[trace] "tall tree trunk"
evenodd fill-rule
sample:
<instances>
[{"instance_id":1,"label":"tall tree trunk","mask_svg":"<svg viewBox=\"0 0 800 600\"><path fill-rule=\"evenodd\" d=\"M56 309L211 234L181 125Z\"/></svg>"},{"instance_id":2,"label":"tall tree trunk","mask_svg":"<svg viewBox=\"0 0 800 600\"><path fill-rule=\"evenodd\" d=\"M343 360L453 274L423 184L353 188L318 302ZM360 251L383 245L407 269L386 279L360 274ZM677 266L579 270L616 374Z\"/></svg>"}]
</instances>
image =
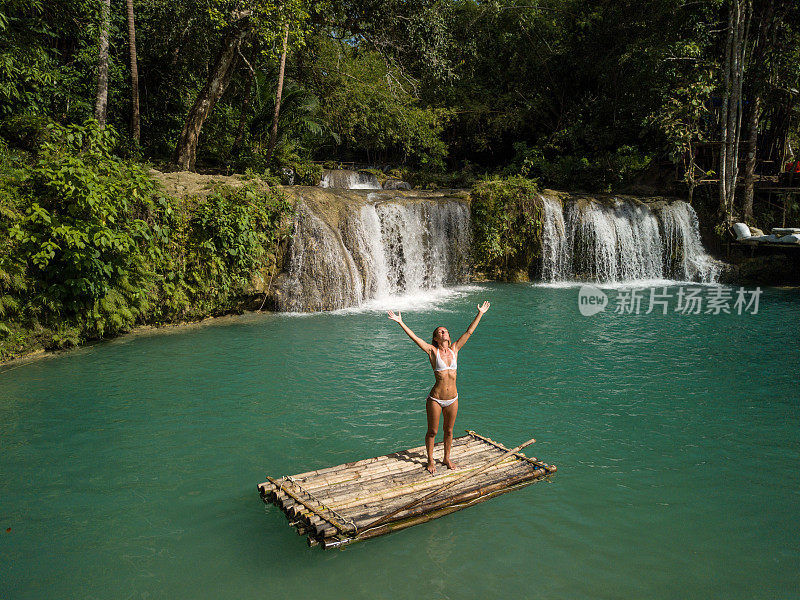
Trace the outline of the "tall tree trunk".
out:
<instances>
[{"instance_id":1,"label":"tall tree trunk","mask_svg":"<svg viewBox=\"0 0 800 600\"><path fill-rule=\"evenodd\" d=\"M719 159L719 204L721 216L726 217L727 190L728 140L728 118L731 95L731 69L734 25L734 12L733 3L739 0L731 0L729 7L728 21L723 72L724 80L723 103L720 118L721 141Z\"/></svg>"},{"instance_id":2,"label":"tall tree trunk","mask_svg":"<svg viewBox=\"0 0 800 600\"><path fill-rule=\"evenodd\" d=\"M753 100L748 121L748 135L747 160L745 169L744 184L743 218L746 223L752 222L753 217L754 176L756 161L757 139L758 126L761 107L761 100L760 96L756 94Z\"/></svg>"},{"instance_id":3,"label":"tall tree trunk","mask_svg":"<svg viewBox=\"0 0 800 600\"><path fill-rule=\"evenodd\" d=\"M132 118L131 125L132 135L137 144L140 140L139 89L138 70L136 46L133 0L127 0L127 18L130 56L131 80Z\"/></svg>"},{"instance_id":4,"label":"tall tree trunk","mask_svg":"<svg viewBox=\"0 0 800 600\"><path fill-rule=\"evenodd\" d=\"M105 127L107 115L108 86L109 66L109 40L110 18L110 0L102 0L102 8L100 30L100 41L98 55L98 75L96 100L94 112L94 117L99 123L101 128Z\"/></svg>"},{"instance_id":5,"label":"tall tree trunk","mask_svg":"<svg viewBox=\"0 0 800 600\"><path fill-rule=\"evenodd\" d=\"M284 79L285 68L289 31L289 26L288 22L285 26L281 56L279 70L275 108L266 157L266 163L270 161L276 144L280 109Z\"/></svg>"},{"instance_id":6,"label":"tall tree trunk","mask_svg":"<svg viewBox=\"0 0 800 600\"><path fill-rule=\"evenodd\" d=\"M729 213L732 213L737 179L739 172L739 156L741 144L743 109L743 90L744 74L747 62L747 43L752 12L752 0L747 0L743 5L736 42L736 85L734 89L736 101L735 121L734 125L735 139L733 150L732 163L729 204L728 203Z\"/></svg>"},{"instance_id":7,"label":"tall tree trunk","mask_svg":"<svg viewBox=\"0 0 800 600\"><path fill-rule=\"evenodd\" d=\"M243 18L225 38L219 53L209 73L206 83L200 92L188 114L183 128L177 143L174 158L175 165L184 170L193 170L195 165L197 147L202 126L215 104L226 90L234 71L240 46L251 35L251 31L248 20Z\"/></svg>"},{"instance_id":8,"label":"tall tree trunk","mask_svg":"<svg viewBox=\"0 0 800 600\"><path fill-rule=\"evenodd\" d=\"M241 145L243 141L245 125L246 125L249 106L251 100L252 86L255 75L254 65L258 52L257 47L254 47L251 56L251 64L248 64L248 75L243 94L242 104L239 121L237 129L237 133L230 153L235 156L240 152Z\"/></svg>"},{"instance_id":9,"label":"tall tree trunk","mask_svg":"<svg viewBox=\"0 0 800 600\"><path fill-rule=\"evenodd\" d=\"M721 118L722 138L720 161L720 212L725 222L729 223L732 219L733 203L738 175L738 158L741 135L742 107L742 89L746 59L747 39L752 8L752 0L731 0L729 6L728 30L726 43L724 77L725 88Z\"/></svg>"},{"instance_id":10,"label":"tall tree trunk","mask_svg":"<svg viewBox=\"0 0 800 600\"><path fill-rule=\"evenodd\" d=\"M761 117L762 97L766 82L774 72L764 61L769 48L774 47L774 35L777 30L774 17L774 0L766 0L759 4L761 11L754 20L761 23L754 41L750 60L754 67L752 77L751 91L752 97L751 107L748 117L748 132L747 157L744 180L743 218L747 223L753 220L754 180L758 146L758 128Z\"/></svg>"}]
</instances>

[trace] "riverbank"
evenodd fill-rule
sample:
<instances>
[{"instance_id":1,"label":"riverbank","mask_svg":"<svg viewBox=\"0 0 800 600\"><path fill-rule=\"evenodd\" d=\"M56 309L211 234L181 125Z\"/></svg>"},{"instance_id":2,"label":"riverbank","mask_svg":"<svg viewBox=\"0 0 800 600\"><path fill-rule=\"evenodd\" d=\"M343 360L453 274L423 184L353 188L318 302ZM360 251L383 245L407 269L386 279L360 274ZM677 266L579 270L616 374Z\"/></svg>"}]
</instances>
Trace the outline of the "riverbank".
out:
<instances>
[{"instance_id":1,"label":"riverbank","mask_svg":"<svg viewBox=\"0 0 800 600\"><path fill-rule=\"evenodd\" d=\"M712 281L723 268L708 261L699 242L695 213L688 204L670 197L572 193L540 189L534 180L517 177L486 179L469 190L341 190L307 186L277 186L248 175L206 175L186 172L164 173L102 153L87 156L65 141L43 151L39 166L18 169L3 181L14 193L5 215L12 215L3 245L7 250L0 273L9 283L0 295L4 321L0 325L0 363L111 338L141 328L170 326L257 309L300 311L331 310L359 305L371 299L475 281L538 281L667 279ZM65 160L82 162L70 191L60 185L54 170ZM102 204L92 209L92 181L100 180ZM40 215L29 209L34 205L46 211ZM65 237L65 227L75 238Z\"/></svg>"},{"instance_id":2,"label":"riverbank","mask_svg":"<svg viewBox=\"0 0 800 600\"><path fill-rule=\"evenodd\" d=\"M0 187L0 359L22 356L41 349L52 350L72 347L129 331L137 326L188 322L244 310L255 280L270 278L281 266L281 244L290 233L293 206L278 188L254 176L206 176L193 173L158 173L145 164L115 156L113 134L90 123L84 126L53 126L36 154L5 160Z\"/></svg>"},{"instance_id":3,"label":"riverbank","mask_svg":"<svg viewBox=\"0 0 800 600\"><path fill-rule=\"evenodd\" d=\"M221 324L249 314L267 314L273 311L246 311L244 312L234 312L217 316L210 316L197 320L169 323L158 325L145 324L136 326L128 331L120 332L113 336L108 338L87 340L81 344L72 347L49 350L42 348L35 349L20 355L0 360L0 373L34 361L56 357L82 349L118 341L122 339L141 337L149 335L163 335L173 332L178 333L215 324Z\"/></svg>"}]
</instances>

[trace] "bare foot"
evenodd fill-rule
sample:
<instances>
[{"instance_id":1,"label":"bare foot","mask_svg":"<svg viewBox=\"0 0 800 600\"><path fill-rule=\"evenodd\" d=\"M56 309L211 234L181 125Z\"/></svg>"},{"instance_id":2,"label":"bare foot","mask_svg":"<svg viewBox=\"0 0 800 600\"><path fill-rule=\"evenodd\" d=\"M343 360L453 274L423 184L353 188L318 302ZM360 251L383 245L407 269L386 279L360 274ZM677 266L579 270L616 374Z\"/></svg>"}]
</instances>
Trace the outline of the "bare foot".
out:
<instances>
[{"instance_id":1,"label":"bare foot","mask_svg":"<svg viewBox=\"0 0 800 600\"><path fill-rule=\"evenodd\" d=\"M451 470L454 470L458 468L456 464L455 464L448 458L443 461L446 466Z\"/></svg>"},{"instance_id":2,"label":"bare foot","mask_svg":"<svg viewBox=\"0 0 800 600\"><path fill-rule=\"evenodd\" d=\"M432 474L434 474L436 469L434 463L432 462L428 462L426 469L428 471Z\"/></svg>"}]
</instances>

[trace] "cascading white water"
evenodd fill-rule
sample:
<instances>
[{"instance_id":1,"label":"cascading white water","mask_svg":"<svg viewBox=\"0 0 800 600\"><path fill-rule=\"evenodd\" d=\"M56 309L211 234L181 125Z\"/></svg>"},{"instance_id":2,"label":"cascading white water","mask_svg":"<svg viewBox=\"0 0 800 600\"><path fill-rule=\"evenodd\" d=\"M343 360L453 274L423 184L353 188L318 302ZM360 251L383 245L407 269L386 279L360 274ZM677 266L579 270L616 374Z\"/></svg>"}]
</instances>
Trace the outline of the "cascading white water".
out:
<instances>
[{"instance_id":1,"label":"cascading white water","mask_svg":"<svg viewBox=\"0 0 800 600\"><path fill-rule=\"evenodd\" d=\"M542 280L551 282L560 280L565 274L568 261L566 238L566 228L561 201L556 199L543 196L544 220L542 234L542 269L541 276Z\"/></svg>"},{"instance_id":2,"label":"cascading white water","mask_svg":"<svg viewBox=\"0 0 800 600\"><path fill-rule=\"evenodd\" d=\"M281 303L282 310L322 310L342 307L347 305L351 297L361 295L364 287L360 272L352 257L342 243L341 238L304 204L300 203L297 208L297 214L294 227L293 239L301 242L291 244L288 258L289 276L282 286ZM306 304L314 307L306 309Z\"/></svg>"},{"instance_id":3,"label":"cascading white water","mask_svg":"<svg viewBox=\"0 0 800 600\"><path fill-rule=\"evenodd\" d=\"M699 232L699 222L696 214L690 205L684 202L675 202L663 207L661 211L666 243L664 258L666 268L677 278L688 280L716 281L720 272L720 264L704 252L700 239Z\"/></svg>"},{"instance_id":4,"label":"cascading white water","mask_svg":"<svg viewBox=\"0 0 800 600\"><path fill-rule=\"evenodd\" d=\"M330 310L359 305L367 301L402 294L411 294L464 282L467 278L470 247L470 219L468 205L457 201L385 201L349 207L345 216L334 229L301 203L289 256L287 275L278 300L279 309L292 311Z\"/></svg>"},{"instance_id":5,"label":"cascading white water","mask_svg":"<svg viewBox=\"0 0 800 600\"><path fill-rule=\"evenodd\" d=\"M410 196L394 196L378 193L366 195L320 190L306 202L300 200L285 275L281 276L275 301L279 309L291 311L331 310L362 305L367 301L407 294L413 295L468 281L471 225L468 205L460 200ZM586 280L608 283L665 278L714 282L719 274L719 263L707 255L701 245L697 217L690 205L680 201L650 205L630 199L604 203L582 197L565 201L543 195L543 213L541 279L548 282Z\"/></svg>"},{"instance_id":6,"label":"cascading white water","mask_svg":"<svg viewBox=\"0 0 800 600\"><path fill-rule=\"evenodd\" d=\"M591 200L582 199L569 201L564 209L561 200L543 196L544 218L543 229L541 278L546 281L592 280L609 283L635 280L668 278L709 282L716 281L719 271L716 261L706 254L700 241L697 217L690 205L681 201L672 202L655 211L647 205L633 201L615 201L611 206Z\"/></svg>"},{"instance_id":7,"label":"cascading white water","mask_svg":"<svg viewBox=\"0 0 800 600\"><path fill-rule=\"evenodd\" d=\"M377 178L374 174L358 171L340 169L334 170L324 170L322 179L319 185L324 188L353 189L382 189L380 184Z\"/></svg>"}]
</instances>

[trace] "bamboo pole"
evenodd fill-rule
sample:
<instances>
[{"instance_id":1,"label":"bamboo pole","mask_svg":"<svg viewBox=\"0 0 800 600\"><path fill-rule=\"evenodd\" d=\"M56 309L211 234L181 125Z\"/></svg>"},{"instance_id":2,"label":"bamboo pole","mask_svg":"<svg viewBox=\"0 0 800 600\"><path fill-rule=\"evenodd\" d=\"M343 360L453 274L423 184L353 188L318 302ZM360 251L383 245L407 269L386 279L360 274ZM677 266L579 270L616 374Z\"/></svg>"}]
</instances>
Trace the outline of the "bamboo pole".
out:
<instances>
[{"instance_id":1,"label":"bamboo pole","mask_svg":"<svg viewBox=\"0 0 800 600\"><path fill-rule=\"evenodd\" d=\"M424 468L425 462L415 463L408 463L404 461L391 468L379 472L373 471L363 474L356 474L351 479L328 484L308 487L301 484L302 489L322 498L329 498L333 496L338 496L347 489L363 489L372 485L384 485L384 481L394 478L412 480L416 478L421 479L429 479L437 476L431 476ZM478 447L472 448L460 454L451 454L451 459L462 467L474 460L476 456L487 454L484 444Z\"/></svg>"},{"instance_id":2,"label":"bamboo pole","mask_svg":"<svg viewBox=\"0 0 800 600\"><path fill-rule=\"evenodd\" d=\"M410 494L421 492L441 483L441 479L425 481L426 487L412 486L401 486L378 493L366 498L353 498L343 504L316 506L320 511L326 508L333 508L346 519L360 519L366 514L378 517L397 506ZM315 516L303 504L299 504L292 498L281 492L276 495L275 502L290 519L298 519L310 525L325 524L325 520ZM522 464L528 465L514 459L509 463L501 464L486 471L484 477L488 475L495 478L506 479L520 472L518 467ZM536 476L535 471L532 476Z\"/></svg>"},{"instance_id":3,"label":"bamboo pole","mask_svg":"<svg viewBox=\"0 0 800 600\"><path fill-rule=\"evenodd\" d=\"M549 465L533 457L528 457L521 453L515 453L515 456L521 459L543 468L549 471L555 472L558 469L553 465ZM467 434L485 442L497 448L505 451L509 450L501 444L489 438L483 436L471 430L466 430Z\"/></svg>"},{"instance_id":4,"label":"bamboo pole","mask_svg":"<svg viewBox=\"0 0 800 600\"><path fill-rule=\"evenodd\" d=\"M400 454L406 453L425 452L426 448L422 445L414 448L381 456L369 458L324 468L319 469L298 474L293 476L294 479L302 479L335 471L343 467L348 468L381 460L393 457ZM464 443L470 441L470 436L466 435L453 439L454 448L457 443ZM443 446L442 441L435 446Z\"/></svg>"},{"instance_id":5,"label":"bamboo pole","mask_svg":"<svg viewBox=\"0 0 800 600\"><path fill-rule=\"evenodd\" d=\"M545 478L549 475L546 470L540 468L533 471L510 473L504 473L483 481L474 486L460 491L453 495L420 504L405 511L401 510L391 522L401 521L407 518L433 511L446 506L459 503L483 495L489 491L512 487L526 481L532 482ZM361 531L371 529L373 523L385 513L388 507L379 505L370 511L349 517L356 526L358 531L357 536L361 536ZM337 533L335 529L326 524L316 529L317 535L323 537L328 537Z\"/></svg>"},{"instance_id":6,"label":"bamboo pole","mask_svg":"<svg viewBox=\"0 0 800 600\"><path fill-rule=\"evenodd\" d=\"M342 533L347 533L353 528L346 526L333 517L326 515L321 511L310 505L306 504L309 511L313 512L323 519L326 520L339 529ZM279 487L280 490L293 497L297 502L305 504L301 499L273 479L272 478L268 478L270 482Z\"/></svg>"},{"instance_id":7,"label":"bamboo pole","mask_svg":"<svg viewBox=\"0 0 800 600\"><path fill-rule=\"evenodd\" d=\"M306 489L330 485L340 479L358 473L367 473L380 471L382 468L394 465L407 465L411 468L418 463L408 460L416 454L424 461L426 457L424 446L419 450L412 449L385 456L328 468L324 474L318 473L314 475L303 474L290 476ZM470 444L473 440L468 436L464 436L458 440L465 440L458 444L453 445L453 452L461 452L467 446L476 447L476 444ZM436 445L441 449L441 444Z\"/></svg>"},{"instance_id":8,"label":"bamboo pole","mask_svg":"<svg viewBox=\"0 0 800 600\"><path fill-rule=\"evenodd\" d=\"M312 492L342 483L355 482L362 483L369 479L375 479L397 473L415 471L426 461L425 455L420 455L420 462L399 459L386 461L379 464L367 466L364 470L357 470L353 468L343 469L339 473L325 477L316 477L312 479L305 479L298 475L291 476L292 481L300 486L304 490ZM465 454L471 454L480 449L480 443L476 442L467 448L467 443L463 443L458 446L454 446L451 456L452 460L458 460ZM259 488L271 486L269 482L259 484ZM459 439L468 439L467 435ZM401 453L388 456L393 457Z\"/></svg>"},{"instance_id":9,"label":"bamboo pole","mask_svg":"<svg viewBox=\"0 0 800 600\"><path fill-rule=\"evenodd\" d=\"M321 500L334 503L351 496L360 497L396 487L423 486L435 485L443 480L450 479L479 465L485 464L489 460L496 458L500 454L495 450L490 451L477 452L470 455L457 457L459 467L454 471L441 469L436 475L431 475L421 465L410 471L385 474L383 477L350 482L341 485L312 491L312 493Z\"/></svg>"},{"instance_id":10,"label":"bamboo pole","mask_svg":"<svg viewBox=\"0 0 800 600\"><path fill-rule=\"evenodd\" d=\"M397 489L385 494L374 497L367 501L357 500L349 503L346 507L336 506L335 510L345 518L363 526L397 508L403 508L408 502L408 496L428 492L432 487L440 486L441 479L422 489ZM469 481L453 488L453 493L460 494L489 483L513 481L519 478L533 478L546 473L543 469L532 470L529 464L520 461L514 463L503 463L483 472L481 481L470 487ZM447 496L440 501L449 502L451 496ZM324 530L327 524L323 524L320 530Z\"/></svg>"},{"instance_id":11,"label":"bamboo pole","mask_svg":"<svg viewBox=\"0 0 800 600\"><path fill-rule=\"evenodd\" d=\"M383 494L363 499L357 499L345 505L334 505L335 510L343 514L348 514L350 518L354 518L353 512L358 511L362 514L367 511L375 510L384 514L406 503L409 496L426 493L442 482L440 481L422 488L390 490ZM524 469L518 469L523 463L517 464L505 464L493 467L484 471L484 475L491 475L492 478L502 476L507 478L519 474L532 474L530 467L526 465Z\"/></svg>"},{"instance_id":12,"label":"bamboo pole","mask_svg":"<svg viewBox=\"0 0 800 600\"><path fill-rule=\"evenodd\" d=\"M392 517L399 513L420 503L453 486L477 475L489 468L499 463L506 458L525 447L535 442L534 438L505 453L500 457L492 461L483 467L456 480L448 483L423 497L419 498L396 510L378 519L367 527L375 527L386 522Z\"/></svg>"},{"instance_id":13,"label":"bamboo pole","mask_svg":"<svg viewBox=\"0 0 800 600\"><path fill-rule=\"evenodd\" d=\"M354 503L362 503L389 497L412 494L425 490L429 490L446 483L454 480L460 476L471 472L487 463L487 458L476 456L472 461L464 462L458 470L447 472L437 476L422 475L412 480L401 480L395 483L388 480L382 485L347 488L337 494L329 496L325 501L330 506L344 508ZM513 464L512 462L503 462L504 467ZM522 464L528 464L511 459ZM490 460L495 457L489 457Z\"/></svg>"},{"instance_id":14,"label":"bamboo pole","mask_svg":"<svg viewBox=\"0 0 800 600\"><path fill-rule=\"evenodd\" d=\"M530 479L505 487L499 487L493 490L484 490L483 495L479 495L472 498L464 498L455 503L398 521L384 524L364 531L355 537L341 540L337 540L329 537L317 542L321 544L324 549L328 549L340 547L400 530L435 519L500 495L526 486L535 483L539 479Z\"/></svg>"}]
</instances>

